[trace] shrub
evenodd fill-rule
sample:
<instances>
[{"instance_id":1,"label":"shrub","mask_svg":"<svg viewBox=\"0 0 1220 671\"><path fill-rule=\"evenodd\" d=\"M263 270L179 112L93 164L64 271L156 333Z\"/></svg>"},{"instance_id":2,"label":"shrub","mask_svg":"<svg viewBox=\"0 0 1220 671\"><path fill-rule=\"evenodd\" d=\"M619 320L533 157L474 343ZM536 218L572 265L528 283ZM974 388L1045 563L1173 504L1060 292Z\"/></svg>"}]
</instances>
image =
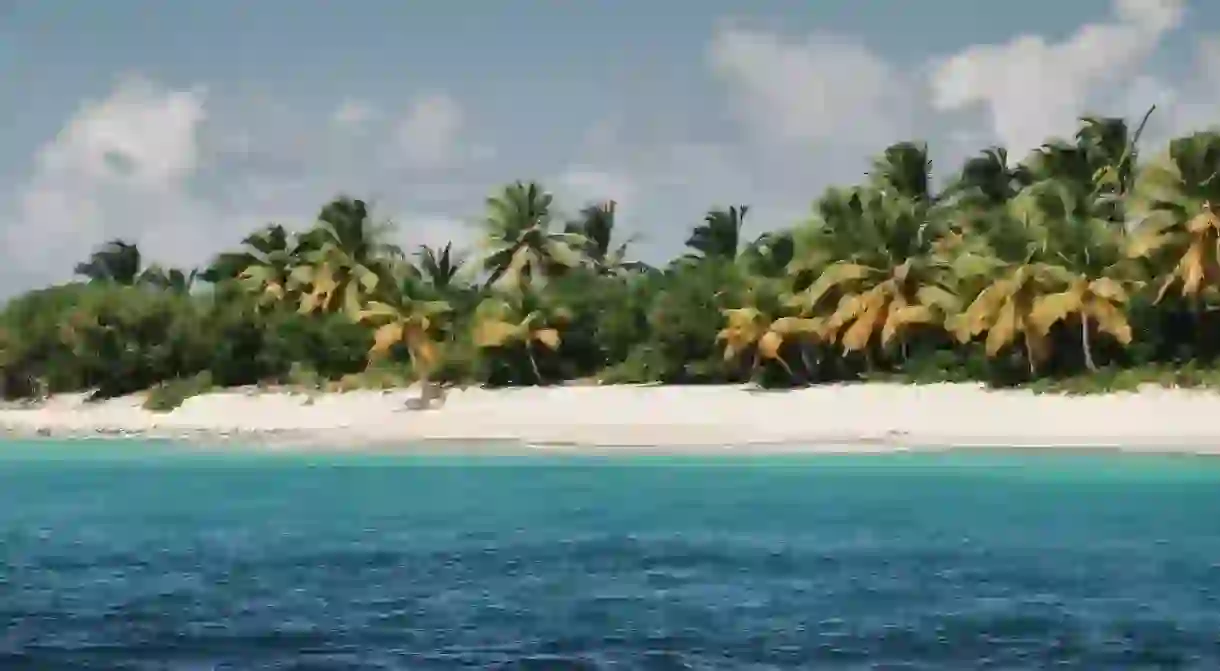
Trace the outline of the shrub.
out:
<instances>
[{"instance_id":1,"label":"shrub","mask_svg":"<svg viewBox=\"0 0 1220 671\"><path fill-rule=\"evenodd\" d=\"M150 389L145 399L143 407L148 410L160 412L168 412L180 406L186 399L206 392L213 388L213 382L210 372L204 371L196 375L188 378L180 378L160 383Z\"/></svg>"}]
</instances>

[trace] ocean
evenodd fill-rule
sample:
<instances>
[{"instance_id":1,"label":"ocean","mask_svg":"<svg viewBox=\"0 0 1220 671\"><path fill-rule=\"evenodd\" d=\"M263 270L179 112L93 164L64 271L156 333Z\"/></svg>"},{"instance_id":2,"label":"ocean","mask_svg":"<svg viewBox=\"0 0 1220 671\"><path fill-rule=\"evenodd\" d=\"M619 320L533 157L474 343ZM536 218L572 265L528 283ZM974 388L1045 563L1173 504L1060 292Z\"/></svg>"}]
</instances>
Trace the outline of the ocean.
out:
<instances>
[{"instance_id":1,"label":"ocean","mask_svg":"<svg viewBox=\"0 0 1220 671\"><path fill-rule=\"evenodd\" d=\"M0 442L0 669L47 671L62 669L974 669L1220 669L1220 461L1207 457L990 451L836 456L672 457L428 456L210 451L134 441Z\"/></svg>"}]
</instances>

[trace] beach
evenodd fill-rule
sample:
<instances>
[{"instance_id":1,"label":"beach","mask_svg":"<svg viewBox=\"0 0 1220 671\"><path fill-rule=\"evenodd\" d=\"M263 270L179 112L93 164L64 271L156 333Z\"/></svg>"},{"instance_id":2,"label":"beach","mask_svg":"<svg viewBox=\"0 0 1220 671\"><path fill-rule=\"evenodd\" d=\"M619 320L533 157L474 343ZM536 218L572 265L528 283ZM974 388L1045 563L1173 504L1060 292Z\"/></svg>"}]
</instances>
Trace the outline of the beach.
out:
<instances>
[{"instance_id":1,"label":"beach","mask_svg":"<svg viewBox=\"0 0 1220 671\"><path fill-rule=\"evenodd\" d=\"M449 389L443 402L430 409L412 408L420 389L311 394L261 389L224 390L193 397L169 413L143 410L141 395L91 402L82 395L60 395L34 406L6 406L0 410L0 427L8 436L70 438L108 436L346 448L491 443L546 449L579 449L848 452L973 447L1090 447L1220 454L1220 394L1199 390L1147 388L1138 392L1072 396L1016 390L988 390L972 384L905 385L872 383L771 391L742 386L575 386L503 389Z\"/></svg>"}]
</instances>

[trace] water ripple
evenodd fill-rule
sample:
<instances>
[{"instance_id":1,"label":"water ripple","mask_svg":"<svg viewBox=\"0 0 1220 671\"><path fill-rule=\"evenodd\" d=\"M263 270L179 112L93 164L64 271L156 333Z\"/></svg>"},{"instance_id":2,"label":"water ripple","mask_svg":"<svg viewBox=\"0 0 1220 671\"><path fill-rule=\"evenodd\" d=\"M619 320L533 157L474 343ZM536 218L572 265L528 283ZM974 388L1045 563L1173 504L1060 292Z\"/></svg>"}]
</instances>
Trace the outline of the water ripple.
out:
<instances>
[{"instance_id":1,"label":"water ripple","mask_svg":"<svg viewBox=\"0 0 1220 671\"><path fill-rule=\"evenodd\" d=\"M770 479L757 465L735 478L723 469L606 469L590 466L520 471L472 466L461 474L413 465L369 465L365 473L268 465L258 478L170 464L136 478L121 469L41 469L38 478L9 463L0 476L0 581L0 669L673 669L1220 668L1220 566L1220 529L1204 516L1184 516L1181 509L1216 510L1220 489L1208 482L1185 484L1170 477L1092 486L1084 494L1055 478L969 479L959 466L949 479L927 468L896 489L893 479L777 469ZM88 515L62 502L62 471L91 495ZM237 481L260 484L257 497L224 496ZM484 507L470 507L470 491L481 491ZM172 496L181 489L196 492L191 503ZM152 501L162 503L156 516L142 514ZM693 483L702 486L702 497L688 496ZM327 497L301 497L301 491L327 492ZM684 487L667 489L681 475Z\"/></svg>"}]
</instances>

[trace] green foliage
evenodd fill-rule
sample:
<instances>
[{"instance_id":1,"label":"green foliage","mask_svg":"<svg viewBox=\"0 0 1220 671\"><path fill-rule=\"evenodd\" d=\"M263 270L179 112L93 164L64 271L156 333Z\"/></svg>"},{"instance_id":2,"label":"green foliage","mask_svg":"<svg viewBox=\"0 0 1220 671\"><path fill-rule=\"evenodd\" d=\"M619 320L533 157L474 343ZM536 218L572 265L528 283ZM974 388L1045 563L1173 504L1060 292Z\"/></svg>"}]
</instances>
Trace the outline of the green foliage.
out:
<instances>
[{"instance_id":1,"label":"green foliage","mask_svg":"<svg viewBox=\"0 0 1220 671\"><path fill-rule=\"evenodd\" d=\"M717 259L701 263L675 266L664 275L653 279L654 285L646 310L646 336L642 346L652 352L653 361L658 367L656 380L664 382L699 383L727 382L733 378L731 370L725 364L714 339L724 322L723 309L739 306L748 294L748 278L740 267L729 261Z\"/></svg>"},{"instance_id":2,"label":"green foliage","mask_svg":"<svg viewBox=\"0 0 1220 671\"><path fill-rule=\"evenodd\" d=\"M134 286L115 285L98 287L83 294L80 302L63 323L60 337L72 354L72 364L79 370L84 387L93 389L98 397L116 396L146 389L163 381L199 372L206 367L208 343L202 336L200 314L191 298L179 293Z\"/></svg>"},{"instance_id":3,"label":"green foliage","mask_svg":"<svg viewBox=\"0 0 1220 671\"><path fill-rule=\"evenodd\" d=\"M17 297L8 303L0 315L0 347L2 347L0 377L4 398L30 397L81 389L85 384L82 371L73 362L74 357L71 346L62 338L64 325L88 293L93 292L96 288L74 283L39 289Z\"/></svg>"},{"instance_id":4,"label":"green foliage","mask_svg":"<svg viewBox=\"0 0 1220 671\"><path fill-rule=\"evenodd\" d=\"M167 412L176 409L188 398L205 393L214 387L210 372L204 371L191 377L175 379L160 383L150 389L142 406L146 409L158 412Z\"/></svg>"},{"instance_id":5,"label":"green foliage","mask_svg":"<svg viewBox=\"0 0 1220 671\"><path fill-rule=\"evenodd\" d=\"M1208 131L1179 139L1146 161L1137 144L1147 116L1132 130L1122 118L1085 118L1071 139L1053 139L1015 165L1004 148L992 147L966 161L939 192L935 190L926 145L904 141L881 151L857 186L830 189L814 202L808 222L744 238L747 205L713 209L691 224L684 254L657 269L628 258L635 236L623 231L613 200L565 210L541 184L523 181L504 186L488 198L477 248L464 253L449 244L421 248L408 259L364 201L340 197L322 207L314 226L296 233L274 223L252 233L199 271L147 264L135 242L112 239L74 267L86 281L42 289L11 299L0 313L0 390L7 399L81 390L102 397L149 389L148 407L166 411L211 386L288 384L317 391L398 386L423 378L446 384L532 385L592 380L604 383L719 383L752 381L767 388L880 378L920 383L965 381L1076 392L1131 388L1146 383L1192 386L1220 382L1213 367L1220 345L1220 136Z\"/></svg>"}]
</instances>

